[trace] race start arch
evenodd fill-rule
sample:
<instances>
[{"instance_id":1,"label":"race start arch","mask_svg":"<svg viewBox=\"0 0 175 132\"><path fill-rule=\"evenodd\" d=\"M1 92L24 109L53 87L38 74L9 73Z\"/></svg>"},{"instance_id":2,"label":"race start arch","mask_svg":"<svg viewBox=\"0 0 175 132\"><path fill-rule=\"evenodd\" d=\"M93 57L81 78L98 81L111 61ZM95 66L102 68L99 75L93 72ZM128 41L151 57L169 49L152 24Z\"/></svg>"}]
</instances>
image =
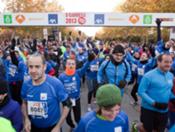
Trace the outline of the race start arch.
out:
<instances>
[{"instance_id":1,"label":"race start arch","mask_svg":"<svg viewBox=\"0 0 175 132\"><path fill-rule=\"evenodd\" d=\"M54 12L50 13L6 13L0 14L0 26L79 26L86 27L91 26L95 27L116 26L132 26L152 27L156 26L155 20L158 18L163 20L162 26L165 27L174 27L175 25L175 13L94 13L88 12L90 13L80 12L57 12L53 13Z\"/></svg>"}]
</instances>

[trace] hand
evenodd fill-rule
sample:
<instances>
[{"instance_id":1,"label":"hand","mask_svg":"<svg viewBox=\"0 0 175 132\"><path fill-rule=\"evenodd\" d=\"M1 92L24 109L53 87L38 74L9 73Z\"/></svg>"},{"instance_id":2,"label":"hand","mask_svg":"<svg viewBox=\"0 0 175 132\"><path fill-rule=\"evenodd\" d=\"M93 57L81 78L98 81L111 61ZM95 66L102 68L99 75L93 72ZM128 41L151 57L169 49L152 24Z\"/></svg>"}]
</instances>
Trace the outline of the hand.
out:
<instances>
[{"instance_id":1,"label":"hand","mask_svg":"<svg viewBox=\"0 0 175 132\"><path fill-rule=\"evenodd\" d=\"M157 18L155 22L156 22L157 25L160 25L162 21L162 20Z\"/></svg>"},{"instance_id":2,"label":"hand","mask_svg":"<svg viewBox=\"0 0 175 132\"><path fill-rule=\"evenodd\" d=\"M25 120L24 124L25 122L24 127L25 132L30 132L31 130L31 123L29 119L25 119Z\"/></svg>"},{"instance_id":3,"label":"hand","mask_svg":"<svg viewBox=\"0 0 175 132\"><path fill-rule=\"evenodd\" d=\"M161 110L166 110L168 107L168 103L163 103L155 102L153 106L158 109Z\"/></svg>"},{"instance_id":4,"label":"hand","mask_svg":"<svg viewBox=\"0 0 175 132\"><path fill-rule=\"evenodd\" d=\"M119 83L118 87L121 89L125 87L127 83L125 80L120 80Z\"/></svg>"},{"instance_id":5,"label":"hand","mask_svg":"<svg viewBox=\"0 0 175 132\"><path fill-rule=\"evenodd\" d=\"M56 125L52 130L51 132L60 132L60 126Z\"/></svg>"}]
</instances>

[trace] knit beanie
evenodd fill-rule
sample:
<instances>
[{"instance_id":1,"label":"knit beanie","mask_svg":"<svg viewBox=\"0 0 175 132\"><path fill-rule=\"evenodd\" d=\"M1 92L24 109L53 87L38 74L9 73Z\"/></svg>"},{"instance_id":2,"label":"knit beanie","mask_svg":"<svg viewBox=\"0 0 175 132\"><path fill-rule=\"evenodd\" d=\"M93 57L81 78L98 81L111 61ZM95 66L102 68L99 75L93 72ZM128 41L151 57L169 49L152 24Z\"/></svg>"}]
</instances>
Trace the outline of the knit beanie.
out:
<instances>
[{"instance_id":1,"label":"knit beanie","mask_svg":"<svg viewBox=\"0 0 175 132\"><path fill-rule=\"evenodd\" d=\"M113 54L118 53L120 53L125 54L124 47L121 45L116 45L113 50Z\"/></svg>"},{"instance_id":2,"label":"knit beanie","mask_svg":"<svg viewBox=\"0 0 175 132\"><path fill-rule=\"evenodd\" d=\"M98 88L96 95L97 106L98 104L100 107L104 107L113 106L117 104L120 104L122 99L121 96L120 90L116 85L110 84L105 84Z\"/></svg>"}]
</instances>

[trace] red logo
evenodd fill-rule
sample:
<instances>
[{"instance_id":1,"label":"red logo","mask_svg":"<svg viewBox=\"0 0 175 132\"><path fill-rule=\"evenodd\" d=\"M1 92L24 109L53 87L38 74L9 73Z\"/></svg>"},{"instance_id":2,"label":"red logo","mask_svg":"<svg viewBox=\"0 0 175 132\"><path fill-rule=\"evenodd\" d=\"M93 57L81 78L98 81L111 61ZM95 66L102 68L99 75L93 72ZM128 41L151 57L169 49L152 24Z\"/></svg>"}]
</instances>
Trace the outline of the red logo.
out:
<instances>
[{"instance_id":1,"label":"red logo","mask_svg":"<svg viewBox=\"0 0 175 132\"><path fill-rule=\"evenodd\" d=\"M78 24L82 25L86 23L86 14L84 13L66 13L66 24Z\"/></svg>"},{"instance_id":2,"label":"red logo","mask_svg":"<svg viewBox=\"0 0 175 132\"><path fill-rule=\"evenodd\" d=\"M82 25L86 23L86 19L83 17L79 17L78 19L78 23Z\"/></svg>"}]
</instances>

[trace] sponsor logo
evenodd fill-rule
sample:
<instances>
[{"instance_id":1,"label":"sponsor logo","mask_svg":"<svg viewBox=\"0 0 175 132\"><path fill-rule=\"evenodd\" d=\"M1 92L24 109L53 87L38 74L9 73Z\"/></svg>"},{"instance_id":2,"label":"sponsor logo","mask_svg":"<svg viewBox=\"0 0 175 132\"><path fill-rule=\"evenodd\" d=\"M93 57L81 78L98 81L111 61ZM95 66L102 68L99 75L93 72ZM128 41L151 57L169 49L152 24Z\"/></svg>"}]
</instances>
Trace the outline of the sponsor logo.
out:
<instances>
[{"instance_id":1,"label":"sponsor logo","mask_svg":"<svg viewBox=\"0 0 175 132\"><path fill-rule=\"evenodd\" d=\"M18 23L21 24L25 21L25 16L21 15L17 15L15 18Z\"/></svg>"},{"instance_id":2,"label":"sponsor logo","mask_svg":"<svg viewBox=\"0 0 175 132\"><path fill-rule=\"evenodd\" d=\"M160 19L161 21L165 21L172 22L174 21L174 18L157 18Z\"/></svg>"},{"instance_id":3,"label":"sponsor logo","mask_svg":"<svg viewBox=\"0 0 175 132\"><path fill-rule=\"evenodd\" d=\"M104 24L104 14L95 14L94 19L94 23L97 24Z\"/></svg>"},{"instance_id":4,"label":"sponsor logo","mask_svg":"<svg viewBox=\"0 0 175 132\"><path fill-rule=\"evenodd\" d=\"M139 16L137 15L132 15L129 17L129 21L133 24L136 24L139 20Z\"/></svg>"},{"instance_id":5,"label":"sponsor logo","mask_svg":"<svg viewBox=\"0 0 175 132\"><path fill-rule=\"evenodd\" d=\"M41 93L40 96L40 100L47 100L47 93Z\"/></svg>"},{"instance_id":6,"label":"sponsor logo","mask_svg":"<svg viewBox=\"0 0 175 132\"><path fill-rule=\"evenodd\" d=\"M48 14L48 20L49 24L58 24L58 15L56 14Z\"/></svg>"},{"instance_id":7,"label":"sponsor logo","mask_svg":"<svg viewBox=\"0 0 175 132\"><path fill-rule=\"evenodd\" d=\"M146 24L152 24L152 15L144 15L143 18L143 23Z\"/></svg>"},{"instance_id":8,"label":"sponsor logo","mask_svg":"<svg viewBox=\"0 0 175 132\"><path fill-rule=\"evenodd\" d=\"M82 25L86 23L86 14L84 13L66 13L66 18L65 23L68 24L78 24Z\"/></svg>"},{"instance_id":9,"label":"sponsor logo","mask_svg":"<svg viewBox=\"0 0 175 132\"><path fill-rule=\"evenodd\" d=\"M12 15L4 15L4 24L12 24Z\"/></svg>"}]
</instances>

